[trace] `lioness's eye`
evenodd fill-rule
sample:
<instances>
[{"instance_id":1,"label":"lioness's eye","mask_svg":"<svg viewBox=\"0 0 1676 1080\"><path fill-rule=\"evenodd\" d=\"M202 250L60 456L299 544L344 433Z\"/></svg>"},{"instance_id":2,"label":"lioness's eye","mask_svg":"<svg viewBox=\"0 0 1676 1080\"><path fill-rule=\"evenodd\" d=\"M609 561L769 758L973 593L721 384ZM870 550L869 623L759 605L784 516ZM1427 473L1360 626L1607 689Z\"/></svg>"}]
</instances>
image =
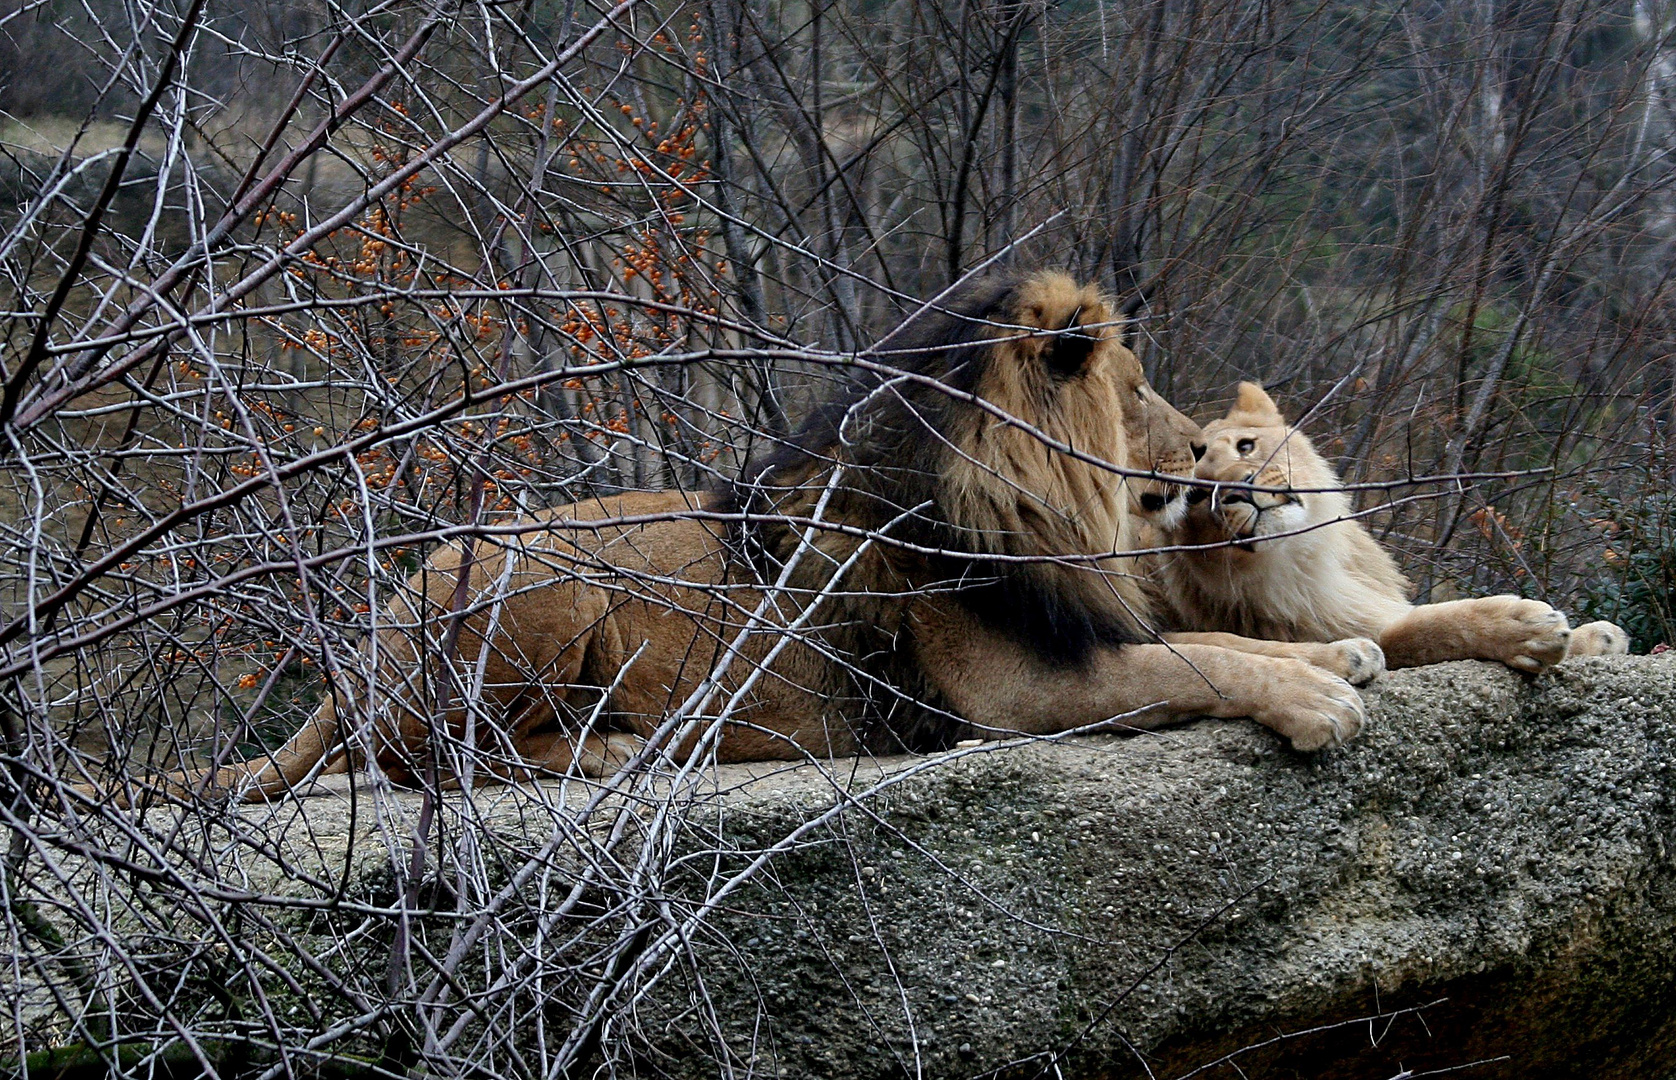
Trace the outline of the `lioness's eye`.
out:
<instances>
[{"instance_id":1,"label":"lioness's eye","mask_svg":"<svg viewBox=\"0 0 1676 1080\"><path fill-rule=\"evenodd\" d=\"M1255 447L1255 440L1247 438L1239 440L1237 444L1237 452L1243 455L1251 452Z\"/></svg>"}]
</instances>

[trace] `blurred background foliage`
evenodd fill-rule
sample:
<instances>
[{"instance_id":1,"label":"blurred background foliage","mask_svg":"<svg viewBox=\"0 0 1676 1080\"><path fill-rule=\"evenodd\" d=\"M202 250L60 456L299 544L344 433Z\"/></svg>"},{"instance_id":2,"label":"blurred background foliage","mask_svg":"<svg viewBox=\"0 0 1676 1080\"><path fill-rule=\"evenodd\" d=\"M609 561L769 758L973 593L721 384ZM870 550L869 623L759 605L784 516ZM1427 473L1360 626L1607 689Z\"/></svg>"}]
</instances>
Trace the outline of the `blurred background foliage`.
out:
<instances>
[{"instance_id":1,"label":"blurred background foliage","mask_svg":"<svg viewBox=\"0 0 1676 1080\"><path fill-rule=\"evenodd\" d=\"M1103 284L1135 314L1130 336L1156 386L1185 410L1207 419L1241 378L1262 381L1355 482L1504 473L1500 478L1368 492L1362 507L1428 598L1512 590L1636 623L1644 646L1661 641L1667 581L1656 503L1676 401L1672 308L1673 11L1644 0L1481 0L1472 4L1328 3L748 2L634 4L554 71L551 63L604 9L562 0L483 9L437 2L26 0L0 22L0 251L14 296L4 329L19 451L51 466L9 477L20 551L47 543L68 580L191 494L293 467L288 490L208 510L69 602L83 616L230 571L397 536L385 554L291 581L257 573L230 612L192 615L191 642L122 638L140 656L182 653L200 691L243 715L235 685L323 657L319 616L354 624L445 528L623 489L713 484L792 424L915 304L976 267L1058 265ZM304 460L354 441L355 476ZM14 561L7 586L23 609L31 570ZM108 200L100 195L130 133L134 150ZM192 336L166 326L175 309L207 319ZM66 279L62 307L43 331L36 316ZM35 345L50 346L44 367L17 361ZM161 701L194 684L178 669Z\"/></svg>"},{"instance_id":2,"label":"blurred background foliage","mask_svg":"<svg viewBox=\"0 0 1676 1080\"><path fill-rule=\"evenodd\" d=\"M0 13L0 269L10 296L0 323L0 719L17 761L68 777L172 764L278 737L314 707L324 672L351 662L380 604L439 542L594 493L714 484L791 425L918 303L973 270L1056 265L1102 284L1133 313L1131 339L1159 391L1200 420L1220 414L1237 380L1262 381L1353 482L1433 481L1361 493L1369 522L1429 598L1514 590L1629 627L1640 650L1670 640L1676 594L1676 513L1670 441L1676 410L1675 10L1655 0L1232 0L720 0L603 5L577 0L21 0ZM108 1017L137 1030L176 1006L166 993ZM184 906L129 913L170 942ZM592 993L580 960L556 983ZM567 1054L599 1042L579 1026Z\"/></svg>"},{"instance_id":3,"label":"blurred background foliage","mask_svg":"<svg viewBox=\"0 0 1676 1080\"><path fill-rule=\"evenodd\" d=\"M68 272L75 282L53 327L49 374L8 378L25 397L54 382L81 396L57 398L18 433L84 449L52 459L57 506L32 514L67 566L84 565L184 493L342 445L358 432L410 425L353 451L364 483L331 470L300 468L289 512L318 550L408 533L412 544L331 579L251 586L353 621L442 524L534 510L596 491L711 484L802 415L835 376L917 303L975 267L1057 265L1102 283L1134 312L1133 342L1158 389L1199 417L1214 416L1239 379L1261 380L1355 482L1480 473L1529 474L1368 494L1369 522L1399 553L1425 598L1510 589L1576 608L1611 593L1623 619L1661 625L1592 523L1635 503L1668 478L1656 472L1676 410L1671 293L1673 17L1669 5L1621 0L1481 0L1475 3L746 2L634 5L551 77L496 103L598 19L601 8L553 0L492 9L435 2L27 0L0 23L0 224L14 301L5 322L9 356L39 333L32 314ZM186 552L150 550L172 582L276 557L279 505L267 497L198 519ZM274 665L319 652L319 633L267 604L216 639ZM139 129L87 263L70 266L130 121L171 59L168 88ZM205 281L238 293L199 340L127 341L162 311L219 305ZM414 416L452 396L526 380L529 386L413 430ZM13 505L54 501L15 477ZM72 510L73 495L101 491L94 514ZM224 675L201 671L204 693L223 694Z\"/></svg>"}]
</instances>

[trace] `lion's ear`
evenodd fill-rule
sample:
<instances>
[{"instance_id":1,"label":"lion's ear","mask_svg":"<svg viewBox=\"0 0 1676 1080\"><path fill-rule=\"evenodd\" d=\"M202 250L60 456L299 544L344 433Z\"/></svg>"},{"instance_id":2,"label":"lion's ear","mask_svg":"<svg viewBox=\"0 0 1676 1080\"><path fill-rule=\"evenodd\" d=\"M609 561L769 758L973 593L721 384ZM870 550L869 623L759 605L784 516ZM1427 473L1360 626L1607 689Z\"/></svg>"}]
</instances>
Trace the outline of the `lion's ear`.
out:
<instances>
[{"instance_id":1,"label":"lion's ear","mask_svg":"<svg viewBox=\"0 0 1676 1080\"><path fill-rule=\"evenodd\" d=\"M1119 318L1114 335L1119 344L1132 349L1131 341L1137 326L1139 313L1148 304L1149 300L1145 292L1137 288L1124 302L1118 310Z\"/></svg>"},{"instance_id":2,"label":"lion's ear","mask_svg":"<svg viewBox=\"0 0 1676 1080\"><path fill-rule=\"evenodd\" d=\"M1084 330L1079 320L1084 309L1078 306L1062 328L1054 332L1042 354L1044 364L1052 371L1062 376L1071 376L1081 371L1100 339Z\"/></svg>"},{"instance_id":3,"label":"lion's ear","mask_svg":"<svg viewBox=\"0 0 1676 1080\"><path fill-rule=\"evenodd\" d=\"M1270 420L1276 423L1285 423L1275 403L1259 384L1248 382L1243 382L1239 384L1236 402L1230 410L1229 417L1240 415L1259 420Z\"/></svg>"},{"instance_id":4,"label":"lion's ear","mask_svg":"<svg viewBox=\"0 0 1676 1080\"><path fill-rule=\"evenodd\" d=\"M1112 326L1109 337L1118 345L1133 352L1134 347L1133 340L1138 322L1132 318L1125 315Z\"/></svg>"}]
</instances>

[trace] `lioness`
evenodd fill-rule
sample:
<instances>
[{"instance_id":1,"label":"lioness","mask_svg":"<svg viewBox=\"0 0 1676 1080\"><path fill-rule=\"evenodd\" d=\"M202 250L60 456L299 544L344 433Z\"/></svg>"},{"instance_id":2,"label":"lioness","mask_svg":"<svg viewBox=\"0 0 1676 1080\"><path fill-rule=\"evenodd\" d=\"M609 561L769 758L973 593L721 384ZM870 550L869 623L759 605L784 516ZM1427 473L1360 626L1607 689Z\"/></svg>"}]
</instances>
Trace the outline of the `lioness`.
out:
<instances>
[{"instance_id":1,"label":"lioness","mask_svg":"<svg viewBox=\"0 0 1676 1080\"><path fill-rule=\"evenodd\" d=\"M1146 632L1146 594L1132 567L1139 509L1178 503L1175 486L1118 470L1187 471L1199 428L1154 393L1118 333L1108 300L1060 274L985 280L908 321L865 375L724 495L625 494L562 507L502 538L436 551L380 618L375 689L338 674L330 701L278 753L200 776L175 774L167 786L209 785L259 797L281 794L309 774L368 758L399 782L449 775L448 745L475 749L482 767L506 776L609 768L646 739L679 756L713 743L719 761L785 759L943 746L959 738L1056 733L1121 717L1124 726L1153 727L1188 716L1255 717L1305 751L1338 744L1358 732L1364 706L1344 675L1370 674L1371 642L1310 646L1309 658L1242 654L1191 640L1164 646ZM726 712L726 725L681 723Z\"/></svg>"},{"instance_id":2,"label":"lioness","mask_svg":"<svg viewBox=\"0 0 1676 1080\"><path fill-rule=\"evenodd\" d=\"M1391 669L1467 658L1499 661L1523 672L1536 672L1568 656L1627 653L1628 634L1609 622L1594 622L1569 630L1565 616L1544 602L1508 595L1413 606L1412 587L1390 556L1351 515L1350 501L1337 475L1302 432L1288 425L1270 396L1254 383L1242 383L1229 414L1204 428L1205 450L1193 473L1198 479L1287 490L1196 489L1187 496L1187 508L1161 533L1166 544L1218 546L1166 553L1159 558L1160 594L1171 605L1174 625L1284 641L1327 641L1363 634L1378 641Z\"/></svg>"}]
</instances>

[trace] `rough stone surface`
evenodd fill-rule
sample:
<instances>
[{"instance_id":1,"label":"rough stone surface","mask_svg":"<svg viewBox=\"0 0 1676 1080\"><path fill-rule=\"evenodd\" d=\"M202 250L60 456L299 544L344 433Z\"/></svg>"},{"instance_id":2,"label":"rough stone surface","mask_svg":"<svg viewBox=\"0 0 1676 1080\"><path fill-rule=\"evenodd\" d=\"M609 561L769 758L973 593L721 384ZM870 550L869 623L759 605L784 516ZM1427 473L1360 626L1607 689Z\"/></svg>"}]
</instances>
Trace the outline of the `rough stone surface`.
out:
<instances>
[{"instance_id":1,"label":"rough stone surface","mask_svg":"<svg viewBox=\"0 0 1676 1080\"><path fill-rule=\"evenodd\" d=\"M894 799L876 826L851 830L851 851L779 873L785 895L763 898L776 915L804 905L806 922L744 937L752 988L723 977L710 985L745 1031L757 1031L758 1063L823 1078L979 1074L1011 1064L1020 1076L1238 1076L1225 1054L1249 1077L1393 1077L1483 1062L1462 1074L1478 1077L1660 1077L1676 1071L1676 881L1670 851L1676 756L1676 660L1616 659L1571 662L1533 682L1491 664L1462 663L1386 676L1369 695L1373 721L1349 748L1316 757L1298 757L1253 724L1207 722L1157 735L1004 751L951 766Z\"/></svg>"},{"instance_id":2,"label":"rough stone surface","mask_svg":"<svg viewBox=\"0 0 1676 1080\"><path fill-rule=\"evenodd\" d=\"M732 1058L733 1075L863 1078L934 1076L1394 1078L1456 1068L1466 1077L1664 1077L1676 1072L1676 881L1671 849L1676 770L1676 656L1571 661L1532 681L1491 664L1461 663L1385 676L1369 691L1370 723L1348 748L1302 757L1250 722L1204 722L1165 732L966 753L845 814L735 897L695 948L727 1046L698 1032L683 979L670 979L639 1010L643 1028L668 1044L656 1067L691 1076L724 1075L718 1054ZM831 782L807 769L722 770L723 846L748 851L834 804ZM307 848L341 867L351 821L340 800L317 797L274 809L275 851L307 824ZM857 766L857 785L913 763L905 759ZM253 868L252 886L274 887Z\"/></svg>"}]
</instances>

